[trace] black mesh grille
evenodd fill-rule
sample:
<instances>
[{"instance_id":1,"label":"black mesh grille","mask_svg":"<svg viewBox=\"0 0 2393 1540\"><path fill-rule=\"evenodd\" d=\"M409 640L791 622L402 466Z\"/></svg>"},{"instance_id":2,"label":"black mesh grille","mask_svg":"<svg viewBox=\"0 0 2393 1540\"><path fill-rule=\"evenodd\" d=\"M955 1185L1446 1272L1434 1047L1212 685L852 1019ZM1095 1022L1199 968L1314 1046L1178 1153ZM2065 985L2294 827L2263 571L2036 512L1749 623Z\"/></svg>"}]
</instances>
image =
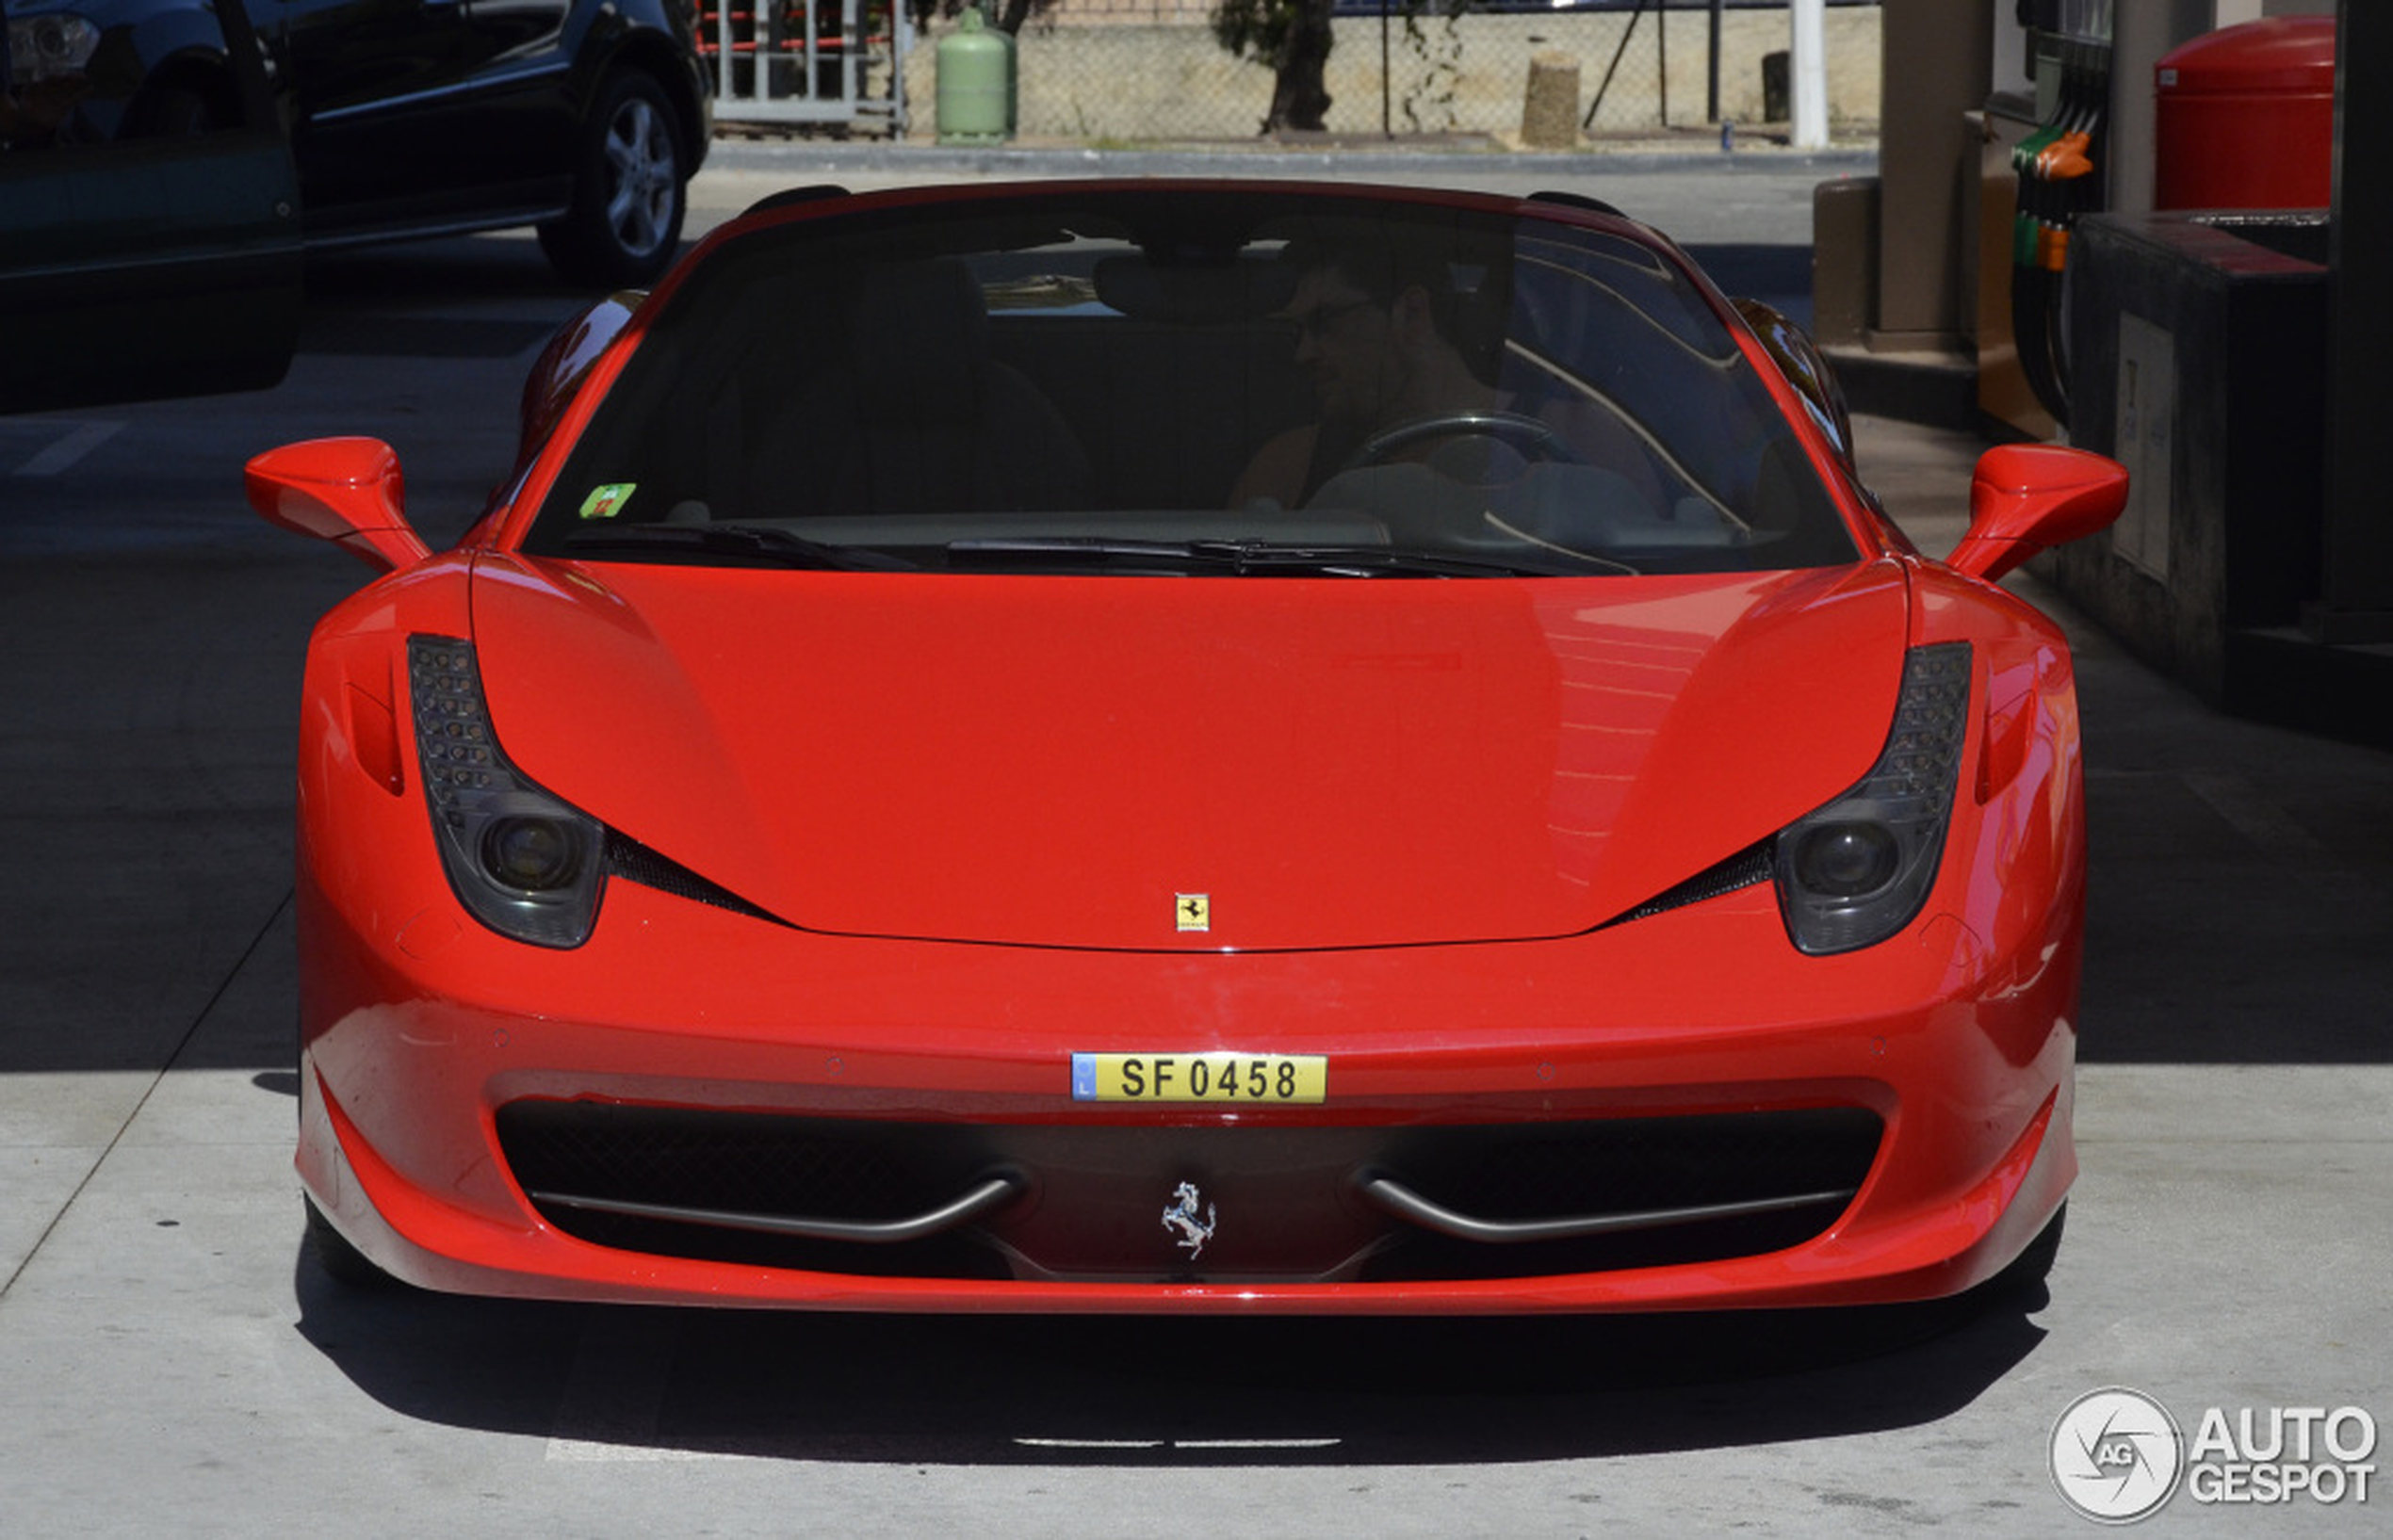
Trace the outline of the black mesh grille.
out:
<instances>
[{"instance_id":1,"label":"black mesh grille","mask_svg":"<svg viewBox=\"0 0 2393 1540\"><path fill-rule=\"evenodd\" d=\"M935 1203L916 1163L890 1148L889 1139L871 1137L877 1125L822 1124L804 1120L564 1103L517 1102L500 1113L501 1143L517 1180L529 1191L561 1191L638 1203L864 1220Z\"/></svg>"},{"instance_id":2,"label":"black mesh grille","mask_svg":"<svg viewBox=\"0 0 2393 1540\"><path fill-rule=\"evenodd\" d=\"M1473 1130L1468 1141L1427 1136L1392 1149L1387 1168L1414 1191L1443 1207L1489 1220L1528 1221L1556 1216L1690 1208L1858 1190L1876 1158L1883 1127L1876 1114L1854 1107L1770 1112L1506 1127ZM1802 1243L1826 1228L1848 1205L1841 1199L1786 1211L1730 1217L1571 1240L1493 1246L1424 1233L1376 1265L1375 1277L1424 1279L1486 1276L1493 1252L1510 1275L1615 1270L1759 1255Z\"/></svg>"},{"instance_id":3,"label":"black mesh grille","mask_svg":"<svg viewBox=\"0 0 2393 1540\"><path fill-rule=\"evenodd\" d=\"M960 1247L954 1240L890 1246L818 1241L578 1209L536 1195L556 1194L624 1203L754 1214L873 1222L926 1211L954 1198L970 1175L987 1169L948 1131L903 1125L524 1100L499 1110L497 1127L502 1152L517 1181L559 1229L599 1244L658 1254L856 1273L1001 1276L1005 1269L983 1250Z\"/></svg>"},{"instance_id":4,"label":"black mesh grille","mask_svg":"<svg viewBox=\"0 0 2393 1540\"><path fill-rule=\"evenodd\" d=\"M1522 1220L1555 1214L1676 1208L1734 1203L1773 1195L1857 1188L1875 1156L1880 1125L1875 1115L1860 1109L1839 1108L1779 1112L1482 1127L1458 1140L1439 1129L1393 1144L1386 1161L1414 1190L1443 1206L1494 1219Z\"/></svg>"},{"instance_id":5,"label":"black mesh grille","mask_svg":"<svg viewBox=\"0 0 2393 1540\"><path fill-rule=\"evenodd\" d=\"M534 1197L546 1220L587 1241L639 1252L882 1276L987 1278L1013 1275L1236 1281L1243 1276L1430 1280L1534 1276L1725 1258L1794 1246L1825 1229L1846 1207L1842 1198L1794 1211L1550 1242L1496 1244L1441 1236L1375 1208L1358 1194L1364 1175L1386 1175L1438 1205L1488 1221L1533 1221L1738 1203L1859 1188L1875 1159L1883 1128L1874 1112L1848 1107L1725 1114L1444 1127L1165 1127L1073 1125L948 1125L658 1109L593 1102L520 1101L497 1113L502 1155L527 1192L747 1214L887 1223L937 1209L998 1171L1020 1175L1025 1196L970 1224L931 1240L899 1244L789 1239L692 1223L604 1214ZM1179 1181L1195 1181L1220 1208L1224 1226L1196 1268L1184 1266L1159 1217Z\"/></svg>"}]
</instances>

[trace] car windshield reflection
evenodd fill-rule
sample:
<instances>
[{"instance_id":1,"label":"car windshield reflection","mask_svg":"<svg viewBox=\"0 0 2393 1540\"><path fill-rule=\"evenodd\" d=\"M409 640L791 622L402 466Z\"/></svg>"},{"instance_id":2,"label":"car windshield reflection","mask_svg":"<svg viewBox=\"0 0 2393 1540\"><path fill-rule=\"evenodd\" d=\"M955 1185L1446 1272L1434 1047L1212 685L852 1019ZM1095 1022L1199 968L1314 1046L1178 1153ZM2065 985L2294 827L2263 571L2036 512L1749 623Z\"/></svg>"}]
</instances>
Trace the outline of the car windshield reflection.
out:
<instances>
[{"instance_id":1,"label":"car windshield reflection","mask_svg":"<svg viewBox=\"0 0 2393 1540\"><path fill-rule=\"evenodd\" d=\"M1108 189L1009 200L995 207L808 211L733 235L666 299L551 487L526 544L535 554L623 561L756 561L758 540L620 537L642 527L764 531L876 559L810 563L944 571L1264 575L1578 575L1786 569L1852 560L1855 547L1806 449L1698 279L1637 230L1376 199Z\"/></svg>"}]
</instances>

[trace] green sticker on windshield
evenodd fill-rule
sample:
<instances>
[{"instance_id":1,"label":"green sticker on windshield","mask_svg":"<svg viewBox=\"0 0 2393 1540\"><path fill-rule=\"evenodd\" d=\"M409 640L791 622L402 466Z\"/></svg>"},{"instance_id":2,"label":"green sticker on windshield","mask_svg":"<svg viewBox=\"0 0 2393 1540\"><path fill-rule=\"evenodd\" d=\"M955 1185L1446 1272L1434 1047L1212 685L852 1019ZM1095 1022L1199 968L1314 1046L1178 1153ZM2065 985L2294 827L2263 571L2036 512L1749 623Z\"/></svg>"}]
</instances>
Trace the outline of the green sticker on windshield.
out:
<instances>
[{"instance_id":1,"label":"green sticker on windshield","mask_svg":"<svg viewBox=\"0 0 2393 1540\"><path fill-rule=\"evenodd\" d=\"M636 490L636 483L615 483L598 486L586 497L579 509L579 517L585 521L610 519L619 514Z\"/></svg>"}]
</instances>

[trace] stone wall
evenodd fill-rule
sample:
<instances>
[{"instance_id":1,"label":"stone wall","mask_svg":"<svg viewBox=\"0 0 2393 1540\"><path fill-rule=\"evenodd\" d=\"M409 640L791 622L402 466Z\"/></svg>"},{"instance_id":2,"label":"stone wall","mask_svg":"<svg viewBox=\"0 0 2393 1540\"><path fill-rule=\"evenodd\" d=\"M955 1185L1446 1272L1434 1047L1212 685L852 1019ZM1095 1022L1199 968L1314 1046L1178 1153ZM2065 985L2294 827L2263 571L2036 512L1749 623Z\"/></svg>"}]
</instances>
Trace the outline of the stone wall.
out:
<instances>
[{"instance_id":1,"label":"stone wall","mask_svg":"<svg viewBox=\"0 0 2393 1540\"><path fill-rule=\"evenodd\" d=\"M1655 15L1648 13L1621 50L1628 14L1468 15L1451 23L1431 17L1409 32L1399 16L1386 28L1388 65L1382 70L1382 24L1376 17L1339 18L1326 82L1334 101L1325 126L1341 136L1378 135L1385 122L1396 136L1452 133L1510 136L1518 132L1531 56L1556 49L1579 58L1583 119L1618 52L1619 61L1590 129L1595 136L1649 134L1706 124L1709 16L1702 9L1669 12L1667 40ZM1257 134L1272 95L1271 72L1226 54L1201 21L1145 21L1115 16L1073 20L1068 13L1053 25L1031 25L1018 40L1018 138L1099 144L1245 138ZM1879 7L1841 5L1828 10L1826 47L1831 124L1848 132L1873 130L1880 112ZM1726 11L1721 56L1721 115L1743 125L1764 122L1763 57L1787 48L1789 22L1783 8ZM936 134L936 44L948 23L920 33L906 70L909 116L918 138Z\"/></svg>"}]
</instances>

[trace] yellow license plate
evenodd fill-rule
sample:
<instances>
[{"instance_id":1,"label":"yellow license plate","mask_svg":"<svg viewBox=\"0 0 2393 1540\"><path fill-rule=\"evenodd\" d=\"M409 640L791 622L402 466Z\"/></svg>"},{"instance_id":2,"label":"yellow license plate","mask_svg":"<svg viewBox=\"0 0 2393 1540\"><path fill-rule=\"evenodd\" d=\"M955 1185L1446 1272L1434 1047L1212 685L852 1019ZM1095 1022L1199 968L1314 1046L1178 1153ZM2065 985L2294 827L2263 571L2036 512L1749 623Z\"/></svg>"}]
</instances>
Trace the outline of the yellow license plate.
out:
<instances>
[{"instance_id":1,"label":"yellow license plate","mask_svg":"<svg viewBox=\"0 0 2393 1540\"><path fill-rule=\"evenodd\" d=\"M1209 1052L1180 1054L1073 1054L1072 1059L1072 1095L1077 1101L1241 1105L1320 1104L1327 1100L1327 1056Z\"/></svg>"}]
</instances>

